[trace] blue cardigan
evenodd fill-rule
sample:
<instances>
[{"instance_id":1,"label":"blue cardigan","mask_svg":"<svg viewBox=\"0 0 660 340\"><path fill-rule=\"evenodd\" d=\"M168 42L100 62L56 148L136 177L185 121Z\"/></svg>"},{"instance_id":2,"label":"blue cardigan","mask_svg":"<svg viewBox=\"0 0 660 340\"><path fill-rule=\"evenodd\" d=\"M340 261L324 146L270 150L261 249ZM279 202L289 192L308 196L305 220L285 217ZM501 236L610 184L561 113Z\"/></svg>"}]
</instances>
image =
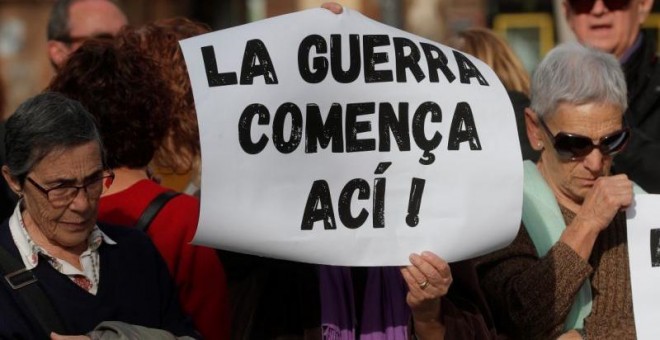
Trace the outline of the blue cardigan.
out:
<instances>
[{"instance_id":1,"label":"blue cardigan","mask_svg":"<svg viewBox=\"0 0 660 340\"><path fill-rule=\"evenodd\" d=\"M153 328L164 329L178 336L186 335L198 337L191 320L182 313L174 286L165 263L148 237L140 231L129 228L100 225L101 230L118 243L114 245L103 244L99 247L100 257L100 282L97 294L93 295L84 291L64 275L58 272L48 263L42 259L33 271L46 295L50 298L57 311L61 316L70 335L79 335L86 334L102 321L121 321ZM47 337L42 331L21 300L4 279L0 278L0 339L38 339ZM18 259L19 253L12 239L7 219L0 226L0 245Z\"/></svg>"}]
</instances>

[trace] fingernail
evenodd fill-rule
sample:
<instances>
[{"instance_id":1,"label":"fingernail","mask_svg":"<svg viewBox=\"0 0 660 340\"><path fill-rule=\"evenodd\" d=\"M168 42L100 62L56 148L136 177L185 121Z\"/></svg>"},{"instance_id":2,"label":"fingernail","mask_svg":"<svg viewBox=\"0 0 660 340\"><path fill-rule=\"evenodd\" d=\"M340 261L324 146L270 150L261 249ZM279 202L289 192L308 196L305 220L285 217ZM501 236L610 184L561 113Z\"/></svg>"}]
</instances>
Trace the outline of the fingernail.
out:
<instances>
[{"instance_id":1,"label":"fingernail","mask_svg":"<svg viewBox=\"0 0 660 340\"><path fill-rule=\"evenodd\" d=\"M414 254L411 254L409 258L411 262L411 263L416 264L419 262L419 255L412 253Z\"/></svg>"}]
</instances>

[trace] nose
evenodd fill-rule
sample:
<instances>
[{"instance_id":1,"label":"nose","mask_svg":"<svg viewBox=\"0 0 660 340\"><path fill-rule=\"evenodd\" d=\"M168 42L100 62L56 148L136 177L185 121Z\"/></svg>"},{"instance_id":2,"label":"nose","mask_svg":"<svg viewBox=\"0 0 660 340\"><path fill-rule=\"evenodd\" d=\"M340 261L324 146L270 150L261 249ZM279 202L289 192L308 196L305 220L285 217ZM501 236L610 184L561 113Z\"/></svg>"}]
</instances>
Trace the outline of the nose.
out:
<instances>
[{"instance_id":1,"label":"nose","mask_svg":"<svg viewBox=\"0 0 660 340\"><path fill-rule=\"evenodd\" d=\"M605 165L605 157L602 153L599 148L595 148L583 159L583 163L586 169L587 169L594 174L599 176L603 174L603 170Z\"/></svg>"},{"instance_id":2,"label":"nose","mask_svg":"<svg viewBox=\"0 0 660 340\"><path fill-rule=\"evenodd\" d=\"M591 14L595 14L595 15L604 13L608 11L608 9L606 6L604 1L602 0L596 0L593 5L591 10Z\"/></svg>"},{"instance_id":3,"label":"nose","mask_svg":"<svg viewBox=\"0 0 660 340\"><path fill-rule=\"evenodd\" d=\"M90 206L90 201L86 186L81 188L79 188L69 206L71 210L82 212L86 211Z\"/></svg>"}]
</instances>

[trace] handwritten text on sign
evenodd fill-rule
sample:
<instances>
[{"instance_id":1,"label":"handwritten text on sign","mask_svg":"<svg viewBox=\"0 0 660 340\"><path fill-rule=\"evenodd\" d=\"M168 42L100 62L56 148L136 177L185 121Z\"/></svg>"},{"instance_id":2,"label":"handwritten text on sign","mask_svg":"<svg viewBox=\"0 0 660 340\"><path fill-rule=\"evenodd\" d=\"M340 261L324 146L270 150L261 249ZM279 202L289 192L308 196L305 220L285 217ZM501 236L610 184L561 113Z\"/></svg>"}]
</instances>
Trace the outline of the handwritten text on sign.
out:
<instances>
[{"instance_id":1,"label":"handwritten text on sign","mask_svg":"<svg viewBox=\"0 0 660 340\"><path fill-rule=\"evenodd\" d=\"M514 117L505 91L490 69L472 57L370 20L351 10L337 16L320 9L296 13L182 41L195 96L202 140L203 170L202 209L196 242L239 251L308 262L350 265L404 265L410 252L430 249L452 260L478 254L509 242L518 226L520 214L521 168ZM484 237L480 240L464 237L471 230Z\"/></svg>"}]
</instances>

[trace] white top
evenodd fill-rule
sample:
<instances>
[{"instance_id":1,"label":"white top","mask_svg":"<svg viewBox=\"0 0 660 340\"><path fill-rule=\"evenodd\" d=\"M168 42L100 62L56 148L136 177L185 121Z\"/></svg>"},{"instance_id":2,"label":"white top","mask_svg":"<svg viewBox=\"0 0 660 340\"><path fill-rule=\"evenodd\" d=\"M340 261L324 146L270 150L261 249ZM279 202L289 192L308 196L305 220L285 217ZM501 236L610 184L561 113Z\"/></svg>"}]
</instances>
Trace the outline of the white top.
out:
<instances>
[{"instance_id":1,"label":"white top","mask_svg":"<svg viewBox=\"0 0 660 340\"><path fill-rule=\"evenodd\" d=\"M33 241L25 228L20 209L21 202L19 202L9 220L9 226L12 238L19 251L21 259L28 270L32 270L37 266L39 259L39 253L46 257L52 267L78 284L81 276L87 279L91 285L87 291L95 296L97 292L100 280L100 262L98 249L102 242L111 245L117 244L99 229L96 224L88 238L88 248L81 254L79 259L82 267L82 271L66 261L52 256L48 252Z\"/></svg>"}]
</instances>

